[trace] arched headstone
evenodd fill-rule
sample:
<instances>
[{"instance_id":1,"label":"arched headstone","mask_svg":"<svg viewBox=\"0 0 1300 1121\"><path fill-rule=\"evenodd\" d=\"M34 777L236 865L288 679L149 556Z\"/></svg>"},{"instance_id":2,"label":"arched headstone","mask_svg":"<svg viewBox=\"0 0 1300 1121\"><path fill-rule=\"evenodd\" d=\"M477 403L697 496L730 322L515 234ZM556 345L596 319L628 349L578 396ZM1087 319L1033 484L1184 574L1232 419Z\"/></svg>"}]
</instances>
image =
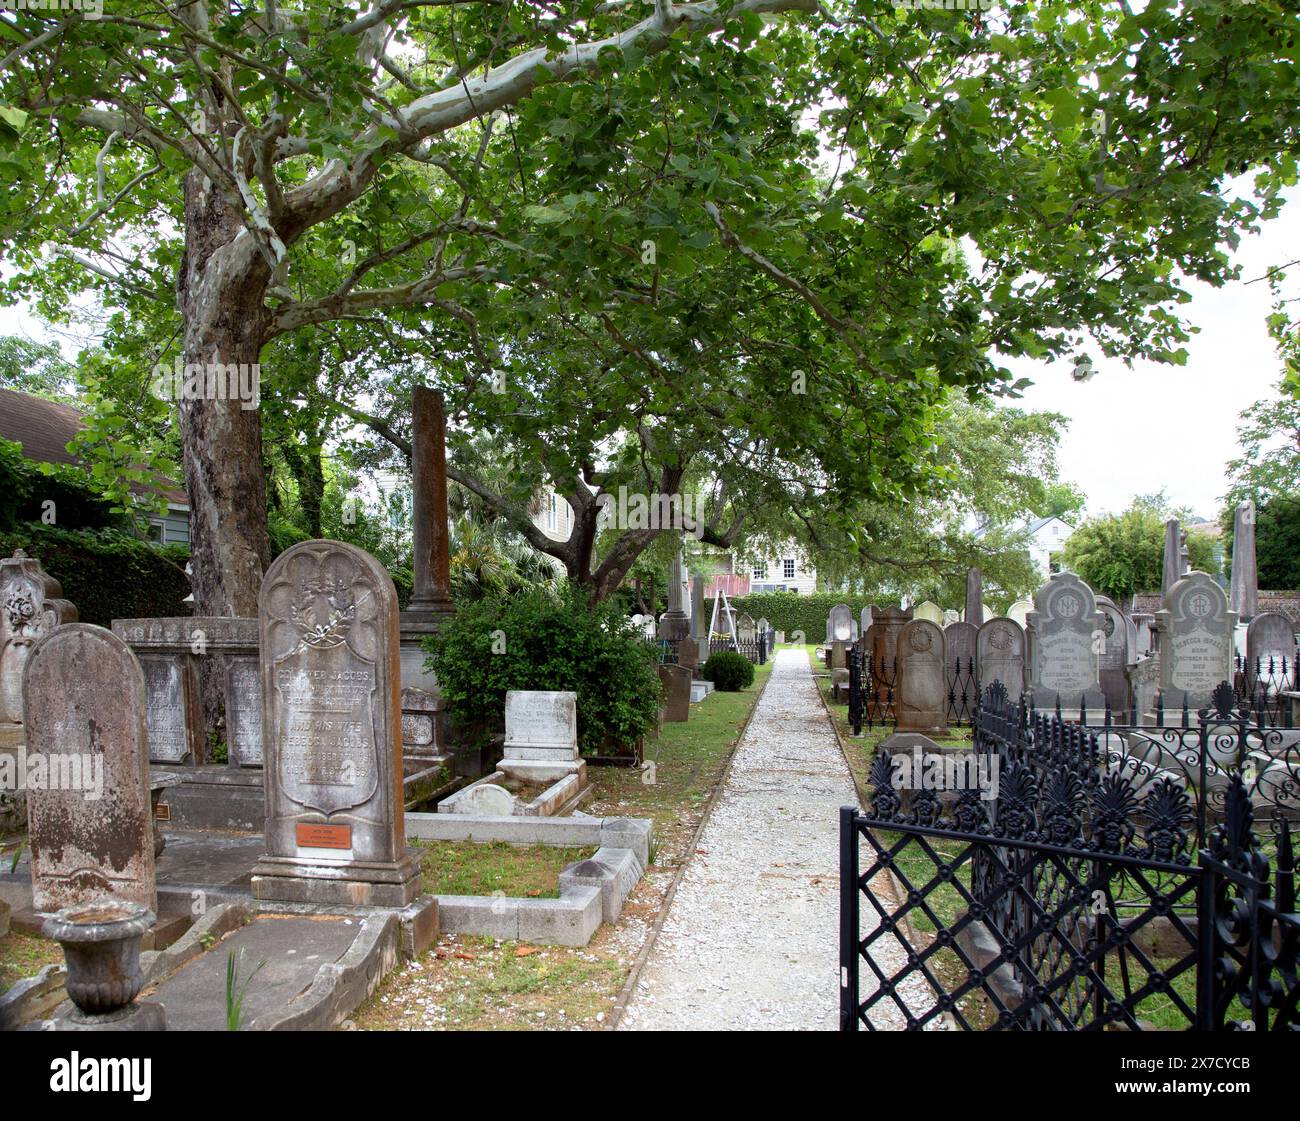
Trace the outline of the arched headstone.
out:
<instances>
[{"instance_id":1,"label":"arched headstone","mask_svg":"<svg viewBox=\"0 0 1300 1121\"><path fill-rule=\"evenodd\" d=\"M913 608L913 617L931 622L938 626L942 627L944 620L944 610L932 601L926 600Z\"/></svg>"},{"instance_id":2,"label":"arched headstone","mask_svg":"<svg viewBox=\"0 0 1300 1121\"><path fill-rule=\"evenodd\" d=\"M130 647L108 630L87 624L73 623L56 627L27 657L24 678L28 812L34 910L47 913L108 897L140 904L156 911L153 821L149 781L144 674ZM44 761L44 779L34 782L37 759Z\"/></svg>"},{"instance_id":3,"label":"arched headstone","mask_svg":"<svg viewBox=\"0 0 1300 1121\"><path fill-rule=\"evenodd\" d=\"M1054 708L1059 702L1063 715L1077 720L1081 704L1099 716L1104 706L1098 675L1101 628L1101 619L1092 590L1074 574L1066 572L1054 574L1035 594L1035 610L1028 615L1027 628L1029 689L1038 708Z\"/></svg>"},{"instance_id":4,"label":"arched headstone","mask_svg":"<svg viewBox=\"0 0 1300 1121\"><path fill-rule=\"evenodd\" d=\"M846 642L851 641L852 633L852 616L851 609L845 604L838 604L831 608L828 618L828 641L839 641Z\"/></svg>"},{"instance_id":5,"label":"arched headstone","mask_svg":"<svg viewBox=\"0 0 1300 1121\"><path fill-rule=\"evenodd\" d=\"M1233 678L1233 635L1237 620L1236 614L1228 610L1227 596L1218 583L1206 573L1193 571L1178 579L1164 596L1164 608L1155 615L1160 635L1160 696L1166 714L1181 709L1185 702L1191 712L1211 706L1213 692L1220 684Z\"/></svg>"},{"instance_id":6,"label":"arched headstone","mask_svg":"<svg viewBox=\"0 0 1300 1121\"><path fill-rule=\"evenodd\" d=\"M1297 688L1296 663L1296 638L1291 620L1281 613L1267 612L1256 615L1247 626L1245 677L1248 691L1252 698L1268 692Z\"/></svg>"},{"instance_id":7,"label":"arched headstone","mask_svg":"<svg viewBox=\"0 0 1300 1121\"><path fill-rule=\"evenodd\" d=\"M419 860L406 844L402 792L400 677L397 596L391 579L381 564L366 551L342 542L316 540L299 543L277 557L265 575L259 601L266 795L265 854L253 870L252 891L255 898L370 906L406 906L419 894Z\"/></svg>"},{"instance_id":8,"label":"arched headstone","mask_svg":"<svg viewBox=\"0 0 1300 1121\"><path fill-rule=\"evenodd\" d=\"M1011 618L995 617L979 626L977 642L977 663L981 693L997 681L1004 685L1013 701L1019 699L1025 689L1025 638L1023 628Z\"/></svg>"},{"instance_id":9,"label":"arched headstone","mask_svg":"<svg viewBox=\"0 0 1300 1121\"><path fill-rule=\"evenodd\" d=\"M946 728L946 693L944 633L938 625L926 619L914 619L902 628L898 641L895 699L897 730L935 734L942 733Z\"/></svg>"},{"instance_id":10,"label":"arched headstone","mask_svg":"<svg viewBox=\"0 0 1300 1121\"><path fill-rule=\"evenodd\" d=\"M1135 624L1108 597L1098 596L1096 602L1101 615L1101 635L1099 639L1099 682L1106 701L1115 713L1121 714L1130 710L1130 690L1127 667L1136 662L1135 652L1137 641Z\"/></svg>"},{"instance_id":11,"label":"arched headstone","mask_svg":"<svg viewBox=\"0 0 1300 1121\"><path fill-rule=\"evenodd\" d=\"M1020 599L1011 604L1007 611L1006 616L1023 628L1026 625L1029 613L1035 608L1032 600Z\"/></svg>"}]
</instances>

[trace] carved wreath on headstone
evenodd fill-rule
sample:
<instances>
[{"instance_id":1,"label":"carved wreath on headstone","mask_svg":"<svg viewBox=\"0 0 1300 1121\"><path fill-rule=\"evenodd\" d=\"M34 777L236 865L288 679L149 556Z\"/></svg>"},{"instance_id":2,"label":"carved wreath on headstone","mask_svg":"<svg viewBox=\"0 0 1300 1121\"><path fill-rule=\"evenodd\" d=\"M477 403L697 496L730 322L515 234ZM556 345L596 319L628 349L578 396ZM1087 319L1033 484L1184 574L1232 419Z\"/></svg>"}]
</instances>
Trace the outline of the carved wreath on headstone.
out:
<instances>
[{"instance_id":1,"label":"carved wreath on headstone","mask_svg":"<svg viewBox=\"0 0 1300 1121\"><path fill-rule=\"evenodd\" d=\"M319 649L329 649L344 643L356 616L358 606L349 582L339 576L329 577L323 576L319 579L303 581L301 595L291 609L290 620L303 631L299 644Z\"/></svg>"},{"instance_id":2,"label":"carved wreath on headstone","mask_svg":"<svg viewBox=\"0 0 1300 1121\"><path fill-rule=\"evenodd\" d=\"M15 635L23 633L37 615L36 605L33 597L30 592L25 589L18 589L11 593L4 603L4 610L9 627Z\"/></svg>"}]
</instances>

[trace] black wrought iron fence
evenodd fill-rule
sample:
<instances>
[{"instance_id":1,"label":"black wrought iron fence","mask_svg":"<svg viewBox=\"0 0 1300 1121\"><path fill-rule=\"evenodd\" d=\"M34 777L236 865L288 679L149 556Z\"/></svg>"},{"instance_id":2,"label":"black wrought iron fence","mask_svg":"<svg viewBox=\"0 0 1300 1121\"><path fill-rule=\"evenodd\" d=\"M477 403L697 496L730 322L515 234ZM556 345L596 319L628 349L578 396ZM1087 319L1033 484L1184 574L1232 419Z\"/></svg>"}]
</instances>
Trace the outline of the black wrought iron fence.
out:
<instances>
[{"instance_id":1,"label":"black wrought iron fence","mask_svg":"<svg viewBox=\"0 0 1300 1121\"><path fill-rule=\"evenodd\" d=\"M759 631L754 638L744 638L733 641L730 637L711 637L709 643L710 654L722 651L734 651L740 653L756 666L765 664L770 652L767 633Z\"/></svg>"},{"instance_id":2,"label":"black wrought iron fence","mask_svg":"<svg viewBox=\"0 0 1300 1121\"><path fill-rule=\"evenodd\" d=\"M946 666L947 704L947 720L950 725L971 725L979 700L979 682L974 658L959 658L949 658Z\"/></svg>"},{"instance_id":3,"label":"black wrought iron fence","mask_svg":"<svg viewBox=\"0 0 1300 1121\"><path fill-rule=\"evenodd\" d=\"M1256 723L1224 682L1211 709L1196 716L1197 765L1137 774L1123 763L1127 732L1070 724L1011 699L999 684L986 691L976 712L973 748L932 761L879 755L872 765L870 810L841 810L841 1026L846 1030L887 1027L1034 1030L1144 1028L1291 1030L1300 1028L1295 870L1291 833L1297 802L1295 745ZM1257 749L1263 743L1276 752L1265 760Z\"/></svg>"},{"instance_id":4,"label":"black wrought iron fence","mask_svg":"<svg viewBox=\"0 0 1300 1121\"><path fill-rule=\"evenodd\" d=\"M1247 659L1237 653L1235 657L1233 686L1239 704L1250 708L1258 722L1277 727L1291 727L1291 703L1282 694L1300 689L1300 679L1295 658L1274 657Z\"/></svg>"}]
</instances>

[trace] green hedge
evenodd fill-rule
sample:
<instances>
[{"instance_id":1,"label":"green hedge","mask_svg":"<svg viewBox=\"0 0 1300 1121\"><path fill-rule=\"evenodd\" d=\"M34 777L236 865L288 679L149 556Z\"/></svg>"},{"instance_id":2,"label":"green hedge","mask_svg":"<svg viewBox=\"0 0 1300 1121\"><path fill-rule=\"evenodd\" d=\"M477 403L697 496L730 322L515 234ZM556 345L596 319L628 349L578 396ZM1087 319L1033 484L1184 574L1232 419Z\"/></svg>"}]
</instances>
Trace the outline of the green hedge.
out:
<instances>
[{"instance_id":1,"label":"green hedge","mask_svg":"<svg viewBox=\"0 0 1300 1121\"><path fill-rule=\"evenodd\" d=\"M756 621L765 616L774 630L784 632L787 640L792 642L792 632L802 630L808 643L819 644L825 639L827 617L834 606L843 602L850 607L854 619L860 621L862 608L873 603L877 606L887 606L884 597L875 599L828 593L801 595L789 592L770 592L737 597L730 600L737 612L748 614Z\"/></svg>"},{"instance_id":2,"label":"green hedge","mask_svg":"<svg viewBox=\"0 0 1300 1121\"><path fill-rule=\"evenodd\" d=\"M125 518L111 511L111 505L98 494L85 470L68 464L39 464L24 457L21 443L0 439L0 530L19 531L28 521L43 524L42 518L49 509L58 524L83 528L125 527Z\"/></svg>"},{"instance_id":3,"label":"green hedge","mask_svg":"<svg viewBox=\"0 0 1300 1121\"><path fill-rule=\"evenodd\" d=\"M184 570L189 551L181 545L155 546L112 530L68 531L35 523L0 532L0 554L8 558L18 548L40 561L45 571L61 583L64 598L74 603L81 621L108 627L115 618L182 616L189 614L188 606L182 602L190 589Z\"/></svg>"}]
</instances>

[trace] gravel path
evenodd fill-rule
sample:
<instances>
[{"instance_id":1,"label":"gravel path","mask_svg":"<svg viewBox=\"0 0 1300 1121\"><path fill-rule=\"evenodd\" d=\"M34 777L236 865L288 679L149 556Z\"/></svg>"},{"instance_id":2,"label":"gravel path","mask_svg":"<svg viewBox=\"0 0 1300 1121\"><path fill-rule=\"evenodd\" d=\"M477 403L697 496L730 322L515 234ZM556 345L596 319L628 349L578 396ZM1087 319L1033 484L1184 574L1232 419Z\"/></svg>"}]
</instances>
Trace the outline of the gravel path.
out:
<instances>
[{"instance_id":1,"label":"gravel path","mask_svg":"<svg viewBox=\"0 0 1300 1121\"><path fill-rule=\"evenodd\" d=\"M835 1029L838 1023L838 807L856 803L855 787L823 707L803 649L778 651L773 673L734 757L733 765L619 1026L620 1030ZM864 966L862 984L866 987L871 974Z\"/></svg>"}]
</instances>

